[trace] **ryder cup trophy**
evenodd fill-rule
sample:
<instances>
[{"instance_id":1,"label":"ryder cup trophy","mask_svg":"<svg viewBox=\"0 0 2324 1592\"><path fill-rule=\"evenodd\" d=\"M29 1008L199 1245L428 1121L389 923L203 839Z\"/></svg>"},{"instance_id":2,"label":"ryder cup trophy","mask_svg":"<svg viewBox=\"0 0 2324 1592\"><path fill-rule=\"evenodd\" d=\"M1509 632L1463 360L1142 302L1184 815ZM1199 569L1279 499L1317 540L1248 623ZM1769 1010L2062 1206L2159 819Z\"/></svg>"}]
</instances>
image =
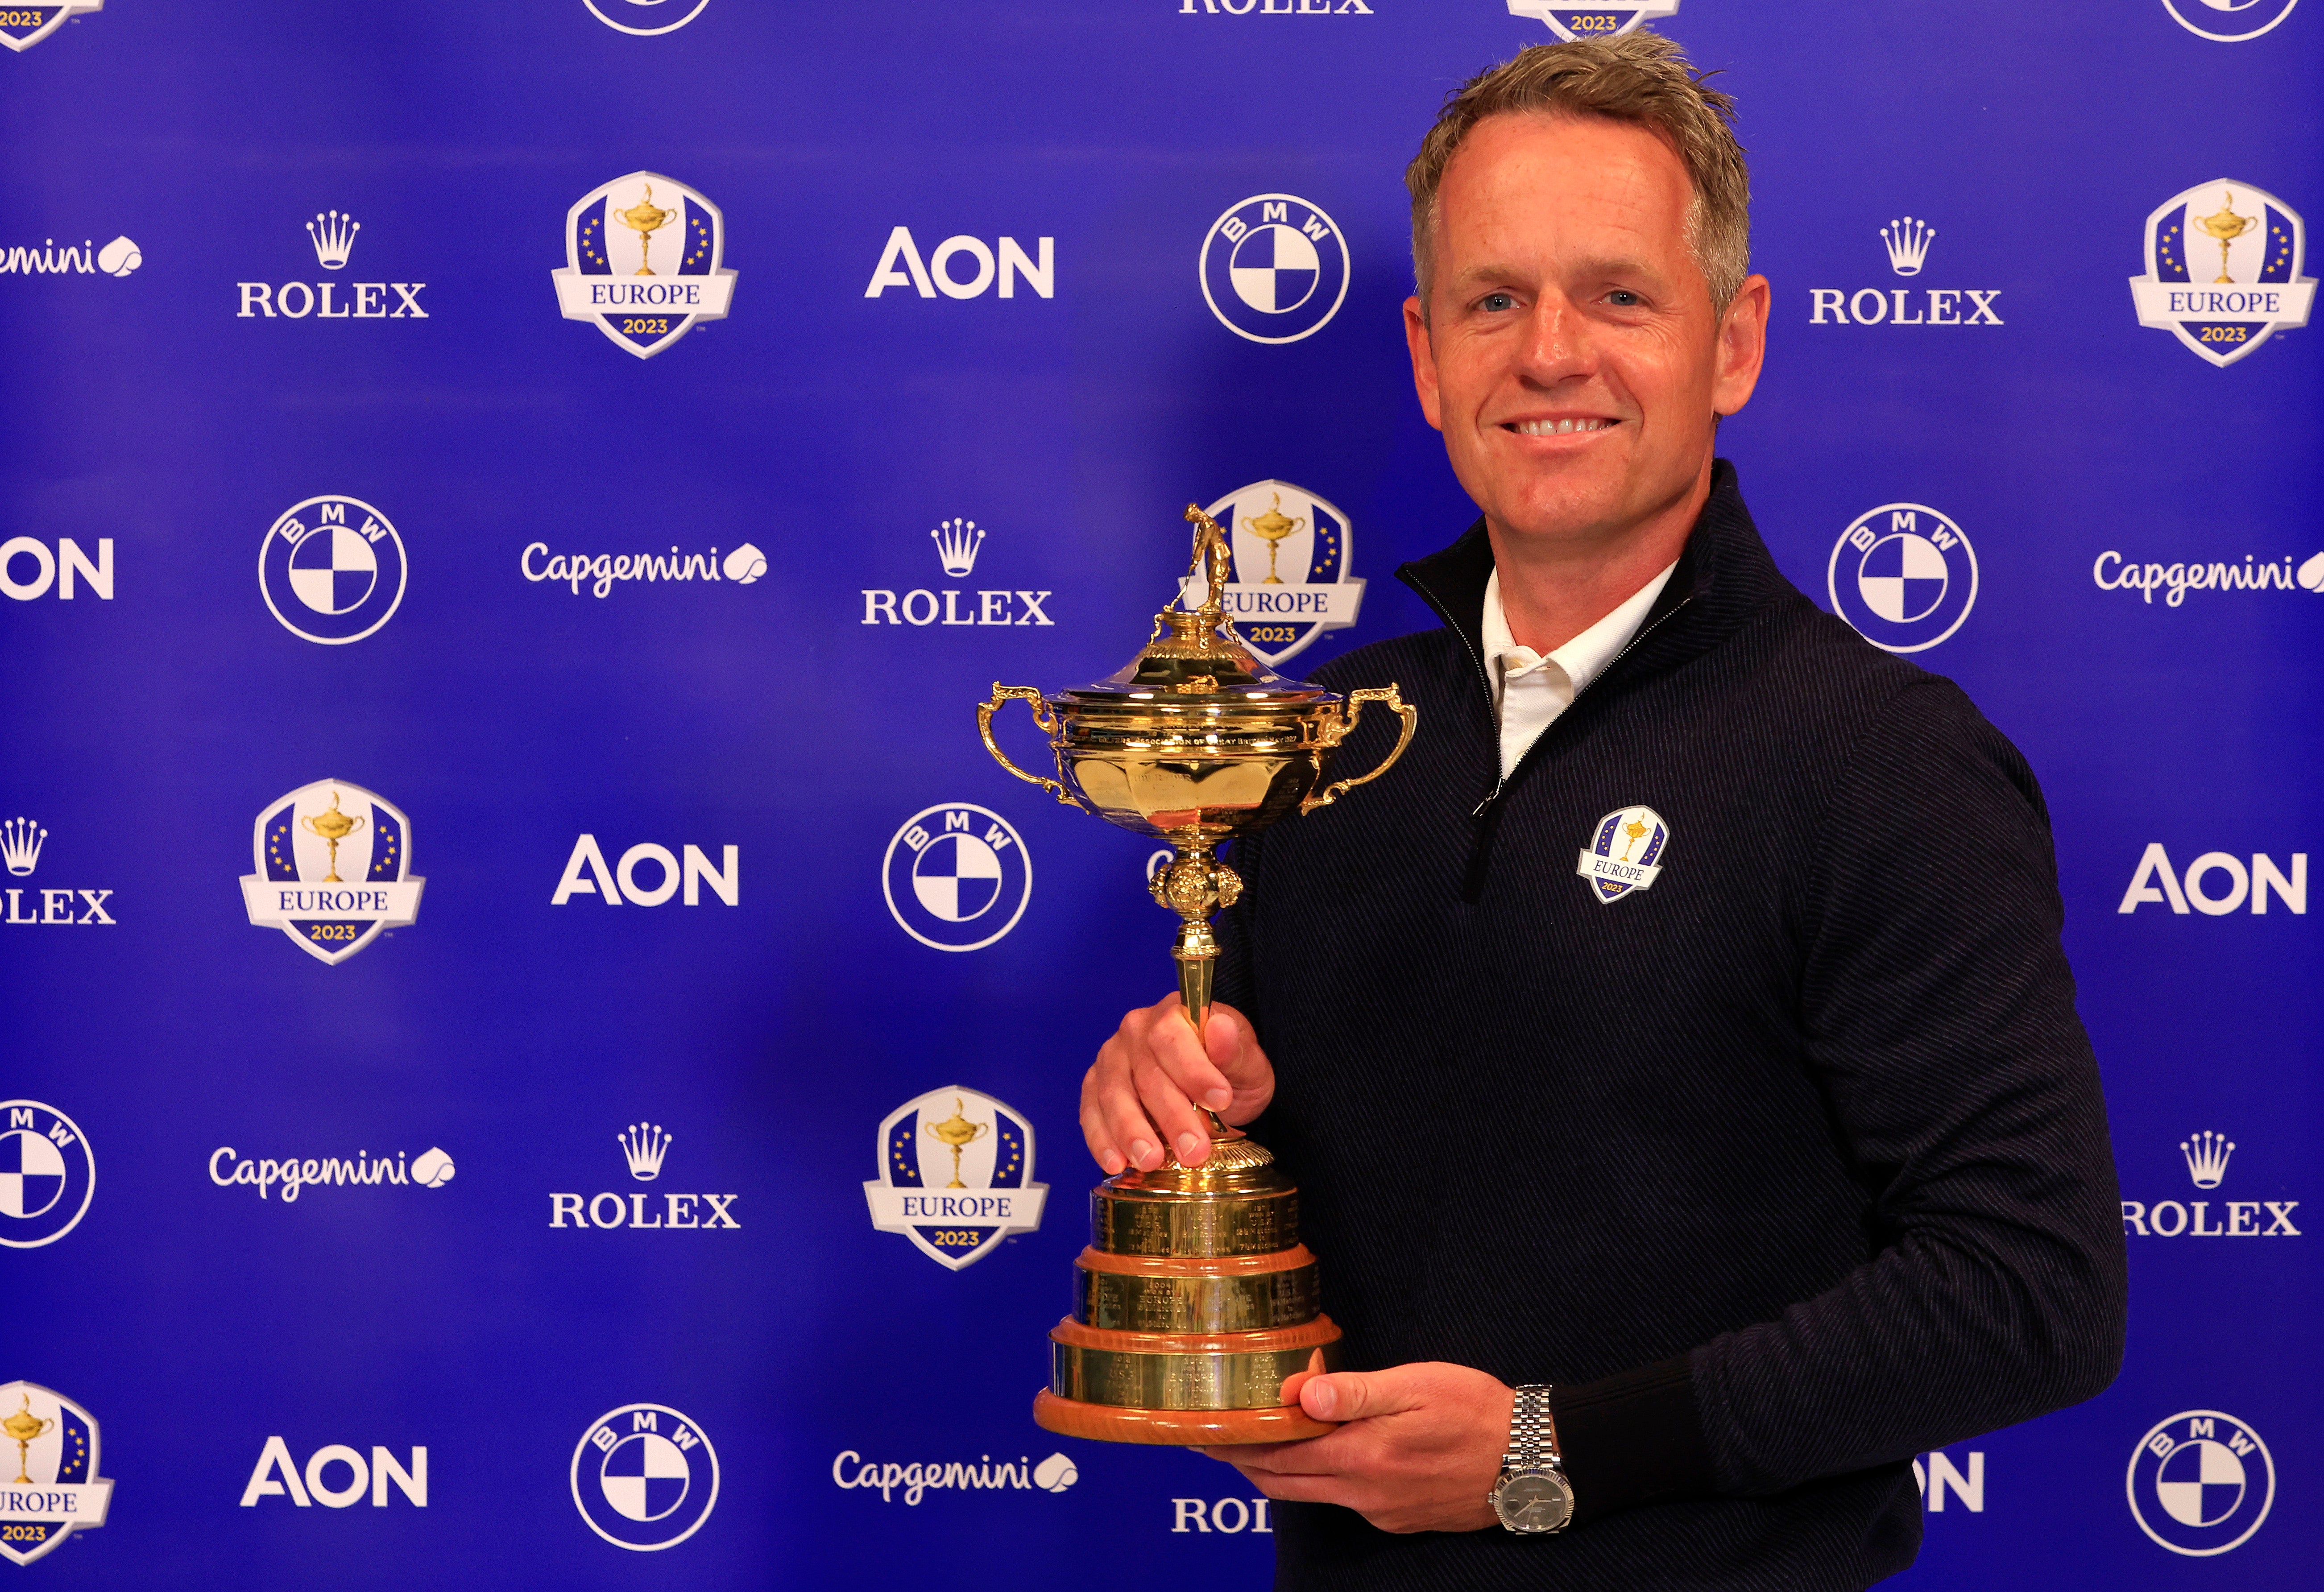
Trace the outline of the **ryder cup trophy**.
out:
<instances>
[{"instance_id":1,"label":"ryder cup trophy","mask_svg":"<svg viewBox=\"0 0 2324 1592\"><path fill-rule=\"evenodd\" d=\"M1277 675L1249 652L1223 612L1232 552L1220 526L1191 505L1185 517L1196 527L1194 565L1208 588L1201 606L1187 609L1191 590L1158 616L1148 644L1120 672L1092 685L1054 694L999 685L976 712L984 746L1009 772L1125 829L1171 843L1174 860L1152 877L1152 894L1182 919L1175 950L1185 1015L1199 1035L1208 1015L1218 946L1208 919L1240 896L1241 879L1214 855L1220 842L1322 806L1388 770L1409 745L1418 716L1393 685L1341 695ZM1191 1169L1171 1156L1151 1173L1132 1168L1103 1181L1092 1193L1093 1240L1077 1260L1074 1311L1052 1330L1052 1385L1035 1397L1034 1419L1047 1430L1086 1439L1161 1444L1214 1445L1299 1440L1331 1429L1304 1413L1285 1386L1294 1376L1335 1368L1341 1330L1319 1311L1315 1257L1297 1238L1297 1190L1261 1146L1212 1117L1210 1156ZM1401 732L1388 757L1368 773L1325 785L1331 756L1372 701L1400 715ZM1059 778L1025 772L993 741L992 716L1012 698L1025 700L1049 739Z\"/></svg>"}]
</instances>

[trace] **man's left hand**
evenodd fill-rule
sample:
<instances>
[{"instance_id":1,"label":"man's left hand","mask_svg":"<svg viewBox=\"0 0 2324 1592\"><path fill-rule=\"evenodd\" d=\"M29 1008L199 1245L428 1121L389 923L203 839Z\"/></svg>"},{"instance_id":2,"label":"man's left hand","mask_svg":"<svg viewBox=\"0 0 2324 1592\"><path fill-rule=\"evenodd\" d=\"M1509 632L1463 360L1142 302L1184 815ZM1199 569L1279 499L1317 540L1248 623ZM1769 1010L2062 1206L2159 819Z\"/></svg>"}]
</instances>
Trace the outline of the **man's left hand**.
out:
<instances>
[{"instance_id":1,"label":"man's left hand","mask_svg":"<svg viewBox=\"0 0 2324 1592\"><path fill-rule=\"evenodd\" d=\"M1498 1523L1488 1496L1496 1480L1510 1430L1514 1394L1510 1387L1480 1370L1445 1363L1416 1363L1371 1373L1339 1373L1308 1376L1296 1390L1299 1405L1313 1418L1343 1423L1328 1434L1304 1441L1208 1449L1206 1453L1232 1465L1268 1498L1339 1505L1355 1510L1379 1530L1394 1532L1474 1531Z\"/></svg>"}]
</instances>

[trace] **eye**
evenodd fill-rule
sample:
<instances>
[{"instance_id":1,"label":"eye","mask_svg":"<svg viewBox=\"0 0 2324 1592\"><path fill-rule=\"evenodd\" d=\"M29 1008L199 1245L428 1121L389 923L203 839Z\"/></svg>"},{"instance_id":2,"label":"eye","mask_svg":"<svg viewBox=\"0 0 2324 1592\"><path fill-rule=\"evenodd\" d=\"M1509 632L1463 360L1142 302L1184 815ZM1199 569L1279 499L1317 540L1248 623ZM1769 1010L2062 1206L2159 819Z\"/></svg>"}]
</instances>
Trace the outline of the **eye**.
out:
<instances>
[{"instance_id":1,"label":"eye","mask_svg":"<svg viewBox=\"0 0 2324 1592\"><path fill-rule=\"evenodd\" d=\"M1643 306L1644 301L1638 294L1628 290L1614 290L1609 295L1609 301L1618 307L1629 308Z\"/></svg>"},{"instance_id":2,"label":"eye","mask_svg":"<svg viewBox=\"0 0 2324 1592\"><path fill-rule=\"evenodd\" d=\"M1506 292L1493 292L1482 297L1478 307L1489 313L1499 313L1515 308L1516 300L1513 295Z\"/></svg>"}]
</instances>

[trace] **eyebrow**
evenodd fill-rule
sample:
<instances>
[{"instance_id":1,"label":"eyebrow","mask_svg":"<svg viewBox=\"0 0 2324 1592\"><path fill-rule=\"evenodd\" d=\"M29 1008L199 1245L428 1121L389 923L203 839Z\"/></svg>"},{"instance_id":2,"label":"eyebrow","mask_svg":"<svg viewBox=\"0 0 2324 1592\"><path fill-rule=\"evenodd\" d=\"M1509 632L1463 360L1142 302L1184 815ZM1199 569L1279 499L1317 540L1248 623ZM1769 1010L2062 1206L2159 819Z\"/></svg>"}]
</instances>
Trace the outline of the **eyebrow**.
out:
<instances>
[{"instance_id":1,"label":"eyebrow","mask_svg":"<svg viewBox=\"0 0 2324 1592\"><path fill-rule=\"evenodd\" d=\"M1661 272L1636 257L1609 256L1583 261L1575 273L1585 278L1630 277L1665 287L1670 284ZM1449 280L1455 290L1464 292L1491 281L1505 281L1531 274L1507 263L1494 262L1461 271Z\"/></svg>"}]
</instances>

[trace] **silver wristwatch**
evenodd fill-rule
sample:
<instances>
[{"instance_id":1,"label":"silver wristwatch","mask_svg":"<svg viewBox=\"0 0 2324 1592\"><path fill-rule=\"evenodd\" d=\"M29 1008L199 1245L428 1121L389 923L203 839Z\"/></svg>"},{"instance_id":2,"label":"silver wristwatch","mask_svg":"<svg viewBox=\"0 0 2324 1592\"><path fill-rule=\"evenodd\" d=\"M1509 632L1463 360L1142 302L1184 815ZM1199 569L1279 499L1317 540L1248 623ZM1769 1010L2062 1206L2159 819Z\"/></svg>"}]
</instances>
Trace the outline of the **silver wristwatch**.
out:
<instances>
[{"instance_id":1,"label":"silver wristwatch","mask_svg":"<svg viewBox=\"0 0 2324 1592\"><path fill-rule=\"evenodd\" d=\"M1573 1511L1573 1494L1563 1472L1550 1407L1550 1385L1523 1385L1516 1388L1510 1437L1501 1470L1488 1498L1501 1523L1510 1532L1525 1534L1547 1534L1561 1531L1570 1523Z\"/></svg>"}]
</instances>

